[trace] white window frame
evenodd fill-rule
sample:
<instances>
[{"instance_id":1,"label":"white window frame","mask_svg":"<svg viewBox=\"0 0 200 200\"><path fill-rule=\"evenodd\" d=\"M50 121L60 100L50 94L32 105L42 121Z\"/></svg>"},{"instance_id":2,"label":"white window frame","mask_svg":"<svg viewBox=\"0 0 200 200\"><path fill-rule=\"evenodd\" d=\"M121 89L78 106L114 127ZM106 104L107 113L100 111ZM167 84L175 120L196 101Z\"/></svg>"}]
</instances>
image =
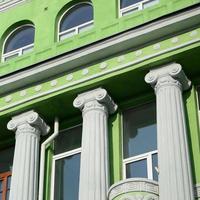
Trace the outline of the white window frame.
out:
<instances>
[{"instance_id":1,"label":"white window frame","mask_svg":"<svg viewBox=\"0 0 200 200\"><path fill-rule=\"evenodd\" d=\"M157 154L158 154L158 150L153 150L155 151L151 151L146 153L140 154L136 156L131 157L124 159L123 160L123 179L127 179L126 177L127 173L126 172L126 165L129 164L142 160L147 160L147 178L153 180L153 170L152 155Z\"/></svg>"},{"instance_id":2,"label":"white window frame","mask_svg":"<svg viewBox=\"0 0 200 200\"><path fill-rule=\"evenodd\" d=\"M25 27L29 26L34 28L35 27L31 24L26 24L21 26L20 26L15 29L8 35L4 41L2 50L2 54L1 58L2 62L4 62L8 59L14 57L12 56L18 57L27 53L33 50L34 46L34 43L27 45L12 51L5 53L4 54L5 46L7 41L14 32L23 27Z\"/></svg>"},{"instance_id":3,"label":"white window frame","mask_svg":"<svg viewBox=\"0 0 200 200\"><path fill-rule=\"evenodd\" d=\"M58 154L53 156L52 167L52 174L51 189L51 198L49 199L54 200L54 195L55 195L54 191L55 185L55 165L56 161L61 159L69 157L74 155L82 153L81 152L81 148L78 148L76 149L62 153Z\"/></svg>"},{"instance_id":4,"label":"white window frame","mask_svg":"<svg viewBox=\"0 0 200 200\"><path fill-rule=\"evenodd\" d=\"M79 3L78 3L72 6L63 13L59 20L58 25L58 29L57 27L58 32L57 37L57 41L61 41L74 35L76 35L85 30L88 30L93 27L94 23L94 20L91 20L87 22L71 28L64 31L60 32L60 25L61 21L66 13L70 11L74 7L80 4L88 4L92 6L93 9L93 4L89 2L81 2ZM65 37L61 39L62 36L66 36Z\"/></svg>"},{"instance_id":5,"label":"white window frame","mask_svg":"<svg viewBox=\"0 0 200 200\"><path fill-rule=\"evenodd\" d=\"M159 3L159 0L144 0L137 3L131 5L124 8L121 8L121 4L120 0L118 0L119 2L119 17L122 17L130 14L136 11L139 11L144 9L144 5L147 3L151 3L153 4L149 6L152 6L156 4Z\"/></svg>"}]
</instances>

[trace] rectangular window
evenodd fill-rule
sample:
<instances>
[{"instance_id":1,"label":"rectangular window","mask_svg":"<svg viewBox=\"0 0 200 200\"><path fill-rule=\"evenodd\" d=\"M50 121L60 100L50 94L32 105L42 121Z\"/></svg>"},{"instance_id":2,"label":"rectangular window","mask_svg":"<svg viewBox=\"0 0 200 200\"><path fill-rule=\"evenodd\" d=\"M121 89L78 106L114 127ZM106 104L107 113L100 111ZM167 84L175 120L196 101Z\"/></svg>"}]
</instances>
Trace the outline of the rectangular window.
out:
<instances>
[{"instance_id":1,"label":"rectangular window","mask_svg":"<svg viewBox=\"0 0 200 200\"><path fill-rule=\"evenodd\" d=\"M81 144L82 128L81 126L77 126L63 131L59 134L55 140L54 152L52 170L52 189L51 200L78 200L79 181L80 169L80 162Z\"/></svg>"},{"instance_id":2,"label":"rectangular window","mask_svg":"<svg viewBox=\"0 0 200 200\"><path fill-rule=\"evenodd\" d=\"M158 3L160 1L158 0L120 0L120 16L124 16L132 13L136 11L142 10L146 8L154 5Z\"/></svg>"},{"instance_id":3,"label":"rectangular window","mask_svg":"<svg viewBox=\"0 0 200 200\"><path fill-rule=\"evenodd\" d=\"M157 142L156 123L156 119L155 104L151 103L140 107L136 109L130 109L123 112L123 155L124 159L123 160L124 178L135 178L137 177L158 180L157 165L158 165L157 156Z\"/></svg>"}]
</instances>

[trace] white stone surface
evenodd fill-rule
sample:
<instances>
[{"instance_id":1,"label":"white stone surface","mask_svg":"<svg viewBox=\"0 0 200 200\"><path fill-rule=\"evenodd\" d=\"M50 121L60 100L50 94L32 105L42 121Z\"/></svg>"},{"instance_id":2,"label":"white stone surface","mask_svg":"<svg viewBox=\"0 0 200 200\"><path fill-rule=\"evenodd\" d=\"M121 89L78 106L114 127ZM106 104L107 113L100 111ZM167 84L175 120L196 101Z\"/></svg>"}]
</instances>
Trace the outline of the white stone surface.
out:
<instances>
[{"instance_id":1,"label":"white stone surface","mask_svg":"<svg viewBox=\"0 0 200 200\"><path fill-rule=\"evenodd\" d=\"M109 113L113 113L116 111L117 107L111 99L106 90L99 88L94 90L84 93L78 96L74 101L74 106L82 110L83 120L82 146L81 159L80 177L79 200L106 200L109 183L109 176L108 172L109 167L108 150L108 140L107 142L108 132L107 121Z\"/></svg>"},{"instance_id":2,"label":"white stone surface","mask_svg":"<svg viewBox=\"0 0 200 200\"><path fill-rule=\"evenodd\" d=\"M8 129L16 132L16 140L14 157L12 178L11 185L10 200L36 200L37 198L38 177L39 159L39 142L41 134L46 134L49 132L49 128L39 116L36 112L30 111L12 118L12 120L7 124Z\"/></svg>"},{"instance_id":3,"label":"white stone surface","mask_svg":"<svg viewBox=\"0 0 200 200\"><path fill-rule=\"evenodd\" d=\"M124 194L128 194L124 196L119 200L125 200L127 197L127 200L140 199L144 199L144 198L149 200L151 198L149 197L154 197L155 200L157 200L159 195L159 193L158 182L151 180L143 178L131 178L118 182L110 187L108 194L108 198L109 200L113 200L114 199L120 195ZM139 194L141 191L143 193L138 195Z\"/></svg>"},{"instance_id":4,"label":"white stone surface","mask_svg":"<svg viewBox=\"0 0 200 200\"><path fill-rule=\"evenodd\" d=\"M182 91L190 87L190 82L187 78L182 70L182 68L179 64L173 63L168 65L161 68L152 70L146 75L145 79L147 83L150 83L155 90L156 95L157 109L157 124L158 146L158 155L159 177L159 190L160 200L194 200L194 197L190 163L186 129L184 107L182 97Z\"/></svg>"}]
</instances>

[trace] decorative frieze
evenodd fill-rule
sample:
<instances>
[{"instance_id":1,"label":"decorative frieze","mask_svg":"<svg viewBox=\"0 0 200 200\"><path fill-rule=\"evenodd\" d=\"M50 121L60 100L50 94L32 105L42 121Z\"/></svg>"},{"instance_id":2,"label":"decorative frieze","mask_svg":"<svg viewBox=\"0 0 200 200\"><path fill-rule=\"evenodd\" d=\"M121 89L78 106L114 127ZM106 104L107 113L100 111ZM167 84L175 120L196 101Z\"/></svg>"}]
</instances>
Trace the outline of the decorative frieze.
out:
<instances>
[{"instance_id":1,"label":"decorative frieze","mask_svg":"<svg viewBox=\"0 0 200 200\"><path fill-rule=\"evenodd\" d=\"M106 200L109 182L109 175L108 140L108 114L114 113L118 107L112 100L105 89L99 88L94 90L80 94L74 101L74 107L78 108L82 111L83 119L82 147L81 156L80 178L79 193L79 200Z\"/></svg>"},{"instance_id":2,"label":"decorative frieze","mask_svg":"<svg viewBox=\"0 0 200 200\"><path fill-rule=\"evenodd\" d=\"M152 197L156 200L158 199L159 190L158 187L158 183L154 181L148 179L138 178L130 178L132 179L127 179L119 182L113 185L109 190L108 195L108 199L111 200L112 200L118 196L123 194L127 194L127 195L123 196L121 200L129 200L129 199L132 200L138 199L138 200L142 199L143 200L145 197L145 200L151 199L150 197ZM137 195L139 194L133 195L129 195L127 193L133 193L131 192L136 192L136 193L140 192L144 192L144 196L143 194ZM148 198L146 199L146 196L150 198Z\"/></svg>"},{"instance_id":3,"label":"decorative frieze","mask_svg":"<svg viewBox=\"0 0 200 200\"><path fill-rule=\"evenodd\" d=\"M7 126L9 130L15 131L16 137L15 151L14 154L13 169L11 185L10 199L15 200L36 200L37 198L38 177L39 159L39 145L40 135L44 135L48 133L50 129L35 111L30 111L25 113L12 118L12 119Z\"/></svg>"}]
</instances>

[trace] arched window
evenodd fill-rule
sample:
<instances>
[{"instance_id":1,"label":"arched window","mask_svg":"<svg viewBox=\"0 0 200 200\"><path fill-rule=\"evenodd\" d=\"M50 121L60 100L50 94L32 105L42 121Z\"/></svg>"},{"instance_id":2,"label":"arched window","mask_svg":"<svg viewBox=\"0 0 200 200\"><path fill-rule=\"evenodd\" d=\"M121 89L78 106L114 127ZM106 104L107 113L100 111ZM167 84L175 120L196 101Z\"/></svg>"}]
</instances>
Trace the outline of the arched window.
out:
<instances>
[{"instance_id":1,"label":"arched window","mask_svg":"<svg viewBox=\"0 0 200 200\"><path fill-rule=\"evenodd\" d=\"M34 44L34 38L35 30L33 26L31 25L26 25L19 27L12 32L11 33L7 38L5 41L4 45L3 52L2 60L5 61L11 58L15 57L20 56L28 52L32 51Z\"/></svg>"},{"instance_id":2,"label":"arched window","mask_svg":"<svg viewBox=\"0 0 200 200\"><path fill-rule=\"evenodd\" d=\"M93 7L91 3L80 3L75 5L65 12L61 18L59 24L59 29L58 40L62 40L71 36L79 33L83 31L85 31L89 29L93 26Z\"/></svg>"},{"instance_id":3,"label":"arched window","mask_svg":"<svg viewBox=\"0 0 200 200\"><path fill-rule=\"evenodd\" d=\"M159 0L120 0L120 16L124 16L136 11L141 10L154 5L155 4L159 2Z\"/></svg>"}]
</instances>

